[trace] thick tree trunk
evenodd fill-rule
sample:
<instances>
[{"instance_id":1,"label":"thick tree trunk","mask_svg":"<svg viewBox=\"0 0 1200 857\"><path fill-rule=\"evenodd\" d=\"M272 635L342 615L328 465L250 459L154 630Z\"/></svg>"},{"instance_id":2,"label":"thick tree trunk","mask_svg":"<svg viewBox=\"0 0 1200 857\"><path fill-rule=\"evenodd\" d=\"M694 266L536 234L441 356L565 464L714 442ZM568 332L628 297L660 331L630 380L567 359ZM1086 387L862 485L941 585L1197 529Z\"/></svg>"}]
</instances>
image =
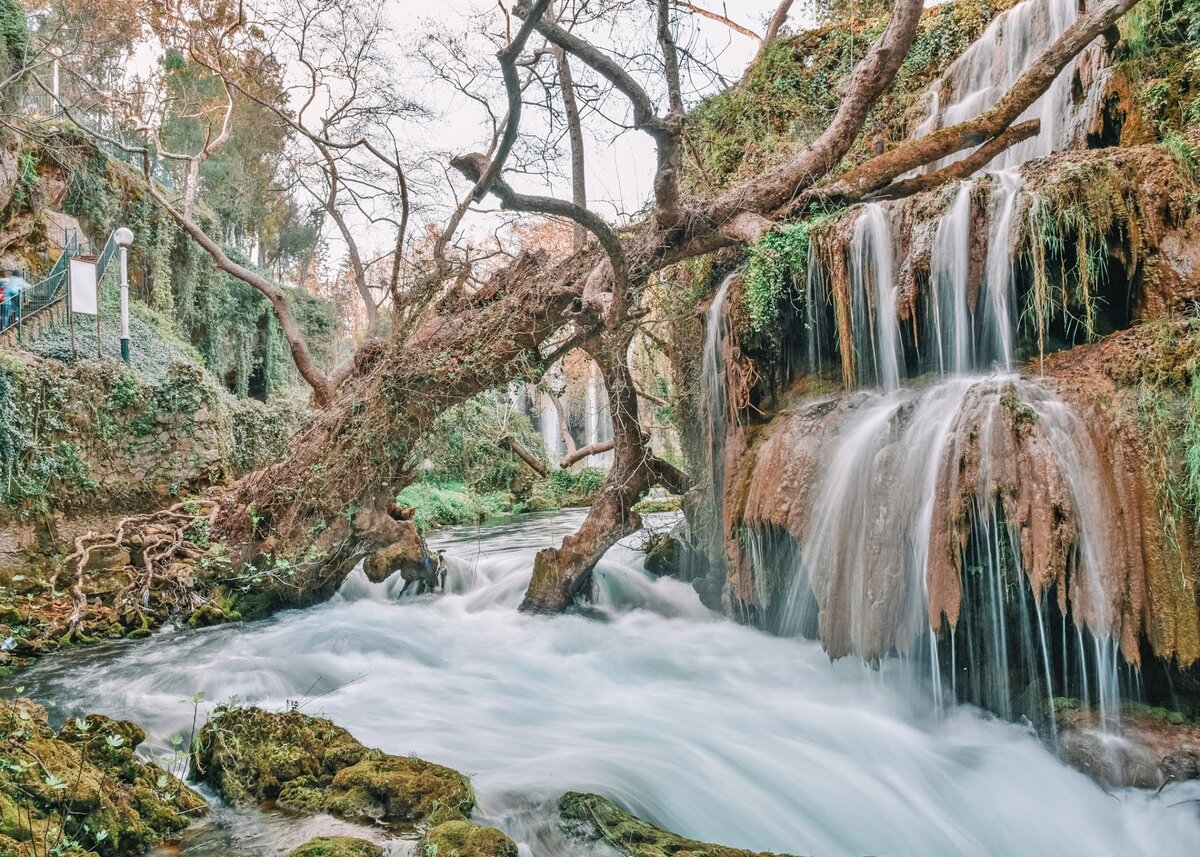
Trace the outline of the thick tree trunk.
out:
<instances>
[{"instance_id":1,"label":"thick tree trunk","mask_svg":"<svg viewBox=\"0 0 1200 857\"><path fill-rule=\"evenodd\" d=\"M637 395L626 359L631 333L606 335L593 353L605 384L613 425L615 457L607 479L578 531L565 537L560 547L542 549L535 558L533 574L521 610L537 612L562 612L588 587L595 564L618 540L640 528L642 518L631 508L653 485L665 481L675 490L685 490L680 481L687 479L679 471L654 457L646 447L638 415Z\"/></svg>"}]
</instances>

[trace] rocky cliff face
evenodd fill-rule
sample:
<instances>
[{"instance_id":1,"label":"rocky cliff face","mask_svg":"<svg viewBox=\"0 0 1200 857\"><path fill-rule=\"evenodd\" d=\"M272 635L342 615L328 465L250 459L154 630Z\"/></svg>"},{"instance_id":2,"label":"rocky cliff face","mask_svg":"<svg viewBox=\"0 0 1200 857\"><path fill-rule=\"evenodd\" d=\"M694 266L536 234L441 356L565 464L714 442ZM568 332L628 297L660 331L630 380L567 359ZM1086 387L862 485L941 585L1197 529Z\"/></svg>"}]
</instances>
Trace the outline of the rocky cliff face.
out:
<instances>
[{"instance_id":1,"label":"rocky cliff face","mask_svg":"<svg viewBox=\"0 0 1200 857\"><path fill-rule=\"evenodd\" d=\"M927 660L945 691L1012 716L1055 712L1055 697L1082 696L1104 723L1129 691L1200 711L1195 665L1200 659L1200 564L1193 544L1200 533L1200 322L1200 188L1196 164L1200 129L1191 113L1167 111L1147 94L1168 78L1191 93L1190 50L1174 47L1194 11L1167 3L1152 18L1101 39L1050 94L1042 120L1057 136L965 180L900 202L865 204L784 227L770 247L752 248L747 269L733 277L711 359L720 365L728 389L716 500L692 506L697 522L714 503L721 512L718 562L734 612L781 632L818 637L833 657L851 655L871 661L897 653ZM983 34L991 52L969 51L940 68L947 75L918 98L897 96L909 135L957 110L957 78L988 82L993 57L1008 55L1022 24L1058 14L1054 0L1028 0ZM712 289L739 265L731 258L707 273ZM700 396L695 438L709 430Z\"/></svg>"}]
</instances>

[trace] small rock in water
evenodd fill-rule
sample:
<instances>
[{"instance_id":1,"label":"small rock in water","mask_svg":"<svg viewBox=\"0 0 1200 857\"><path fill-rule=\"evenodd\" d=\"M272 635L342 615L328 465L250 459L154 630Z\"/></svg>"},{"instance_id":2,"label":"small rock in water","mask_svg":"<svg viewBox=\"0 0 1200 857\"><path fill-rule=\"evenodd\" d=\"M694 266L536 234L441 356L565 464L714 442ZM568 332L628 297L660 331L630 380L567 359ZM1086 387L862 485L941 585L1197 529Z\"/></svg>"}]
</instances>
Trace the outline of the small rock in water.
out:
<instances>
[{"instance_id":1,"label":"small rock in water","mask_svg":"<svg viewBox=\"0 0 1200 857\"><path fill-rule=\"evenodd\" d=\"M331 837L320 837L313 839L290 852L288 857L383 857L383 849L374 843L366 840L350 837L335 836Z\"/></svg>"},{"instance_id":2,"label":"small rock in water","mask_svg":"<svg viewBox=\"0 0 1200 857\"><path fill-rule=\"evenodd\" d=\"M602 841L626 857L791 857L770 852L756 852L687 839L656 827L622 810L609 800L598 795L572 792L562 796L559 803L560 822L566 833L581 839Z\"/></svg>"},{"instance_id":3,"label":"small rock in water","mask_svg":"<svg viewBox=\"0 0 1200 857\"><path fill-rule=\"evenodd\" d=\"M427 831L420 840L418 855L434 854L438 857L518 857L517 847L508 836L498 829L483 827L466 820L452 820L441 824Z\"/></svg>"}]
</instances>

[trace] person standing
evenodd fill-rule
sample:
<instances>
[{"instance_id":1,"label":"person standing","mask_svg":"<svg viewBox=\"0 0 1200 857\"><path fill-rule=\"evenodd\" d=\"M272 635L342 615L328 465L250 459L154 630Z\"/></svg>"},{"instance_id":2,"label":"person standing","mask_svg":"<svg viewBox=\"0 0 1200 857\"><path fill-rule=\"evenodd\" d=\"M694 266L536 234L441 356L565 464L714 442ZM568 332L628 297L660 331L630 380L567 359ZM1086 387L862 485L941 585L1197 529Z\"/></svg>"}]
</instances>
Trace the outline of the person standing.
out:
<instances>
[{"instance_id":1,"label":"person standing","mask_svg":"<svg viewBox=\"0 0 1200 857\"><path fill-rule=\"evenodd\" d=\"M22 293L29 284L22 277L11 270L6 270L2 280L4 297L2 318L0 318L0 328L5 329L20 320L22 311L21 300Z\"/></svg>"}]
</instances>

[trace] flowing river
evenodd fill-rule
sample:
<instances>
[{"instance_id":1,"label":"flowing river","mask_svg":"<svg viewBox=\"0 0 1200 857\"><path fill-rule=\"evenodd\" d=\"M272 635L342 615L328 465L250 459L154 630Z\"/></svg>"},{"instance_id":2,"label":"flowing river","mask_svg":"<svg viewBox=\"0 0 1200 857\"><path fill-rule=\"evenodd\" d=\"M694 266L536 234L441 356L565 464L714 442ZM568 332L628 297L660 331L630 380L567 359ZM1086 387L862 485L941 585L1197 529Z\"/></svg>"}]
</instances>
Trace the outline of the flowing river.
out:
<instances>
[{"instance_id":1,"label":"flowing river","mask_svg":"<svg viewBox=\"0 0 1200 857\"><path fill-rule=\"evenodd\" d=\"M194 694L204 692L200 720L215 703L233 698L278 710L295 700L306 713L329 717L369 745L446 764L469 774L478 793L478 819L508 831L526 856L609 855L563 839L554 821L554 802L567 790L597 791L662 827L705 841L808 855L1194 855L1200 852L1200 783L1167 786L1157 794L1133 790L1108 793L1056 760L1028 730L960 705L940 714L908 665L893 659L874 672L849 658L831 663L816 642L768 636L705 610L687 584L646 576L634 538L612 549L598 569L595 609L588 614L548 618L517 613L536 549L556 542L579 523L582 512L568 512L443 533L432 544L445 549L452 569L445 596L399 597L397 580L374 585L356 572L329 603L247 624L159 634L147 640L106 645L46 659L14 680L39 702L54 702L56 718L95 711L135 720L148 730L148 753L170 755L172 737L192 732ZM275 813L225 808L217 802L212 817L196 826L174 855L278 855L314 834L361 829L326 817L299 821ZM412 842L394 841L392 854L412 854Z\"/></svg>"}]
</instances>

